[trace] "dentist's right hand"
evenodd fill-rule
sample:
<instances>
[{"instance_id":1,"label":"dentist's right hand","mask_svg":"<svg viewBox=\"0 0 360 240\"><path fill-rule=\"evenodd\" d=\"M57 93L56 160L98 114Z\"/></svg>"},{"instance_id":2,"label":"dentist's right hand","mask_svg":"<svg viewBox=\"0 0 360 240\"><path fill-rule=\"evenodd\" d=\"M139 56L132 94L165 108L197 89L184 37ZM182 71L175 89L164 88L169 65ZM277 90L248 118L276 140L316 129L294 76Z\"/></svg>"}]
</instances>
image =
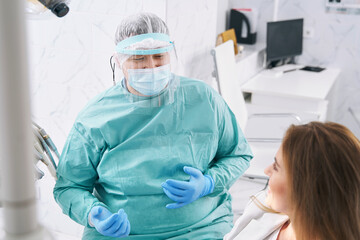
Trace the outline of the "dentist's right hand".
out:
<instances>
[{"instance_id":1,"label":"dentist's right hand","mask_svg":"<svg viewBox=\"0 0 360 240\"><path fill-rule=\"evenodd\" d=\"M113 237L117 237L119 238L128 236L130 232L130 224L128 220L127 215L123 209L121 209L116 213L112 213L106 208L102 206L96 206L91 209L89 219L90 225L94 226L98 232L105 236Z\"/></svg>"}]
</instances>

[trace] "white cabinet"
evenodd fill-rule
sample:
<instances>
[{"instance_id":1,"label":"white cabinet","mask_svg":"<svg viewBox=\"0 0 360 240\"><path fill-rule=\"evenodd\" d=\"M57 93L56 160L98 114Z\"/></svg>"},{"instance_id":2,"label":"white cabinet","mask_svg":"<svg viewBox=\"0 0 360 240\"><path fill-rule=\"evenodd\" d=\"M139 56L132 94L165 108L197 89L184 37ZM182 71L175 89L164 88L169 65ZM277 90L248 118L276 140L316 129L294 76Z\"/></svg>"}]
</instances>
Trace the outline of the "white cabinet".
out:
<instances>
[{"instance_id":1,"label":"white cabinet","mask_svg":"<svg viewBox=\"0 0 360 240\"><path fill-rule=\"evenodd\" d=\"M327 105L337 100L329 94L334 86L340 72L340 69L329 68L319 72L312 72L301 70L290 71L276 76L276 74L269 74L270 71L275 71L274 69L268 70L264 70L241 86L243 93L247 96L249 109L252 109L252 112L256 112L255 106L269 107L269 111L276 112L282 111L295 113L302 117L303 120L308 121L319 120L324 122L327 118Z\"/></svg>"}]
</instances>

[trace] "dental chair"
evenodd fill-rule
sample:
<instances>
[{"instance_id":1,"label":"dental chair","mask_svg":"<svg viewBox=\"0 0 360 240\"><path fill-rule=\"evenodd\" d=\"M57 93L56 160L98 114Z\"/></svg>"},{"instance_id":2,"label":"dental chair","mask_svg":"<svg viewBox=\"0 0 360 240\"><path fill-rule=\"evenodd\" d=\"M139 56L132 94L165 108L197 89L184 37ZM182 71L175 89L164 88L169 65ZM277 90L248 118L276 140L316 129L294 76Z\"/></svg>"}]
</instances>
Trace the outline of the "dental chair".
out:
<instances>
[{"instance_id":1,"label":"dental chair","mask_svg":"<svg viewBox=\"0 0 360 240\"><path fill-rule=\"evenodd\" d=\"M281 112L280 113L274 112L267 108L262 112L260 107L256 109L256 113L250 114L241 90L240 84L237 83L237 73L233 42L230 40L214 48L211 52L214 58L216 78L219 92L225 100L234 114L250 145L254 155L249 168L237 181L230 189L233 199L233 203L234 221L243 211L245 206L249 199L249 197L262 189L266 186L268 178L264 173L264 169L273 162L276 153L281 143L283 135L287 128L292 124L299 124L303 122L300 117L293 113Z\"/></svg>"}]
</instances>

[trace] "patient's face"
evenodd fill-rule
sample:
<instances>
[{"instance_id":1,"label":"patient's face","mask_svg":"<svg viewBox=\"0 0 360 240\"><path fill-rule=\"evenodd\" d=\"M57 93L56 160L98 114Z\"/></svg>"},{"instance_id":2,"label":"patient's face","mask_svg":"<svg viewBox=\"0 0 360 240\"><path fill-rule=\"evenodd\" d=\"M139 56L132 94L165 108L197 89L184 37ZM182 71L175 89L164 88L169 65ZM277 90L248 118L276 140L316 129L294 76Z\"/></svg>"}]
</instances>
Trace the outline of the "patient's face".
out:
<instances>
[{"instance_id":1,"label":"patient's face","mask_svg":"<svg viewBox=\"0 0 360 240\"><path fill-rule=\"evenodd\" d=\"M286 179L286 175L287 173L284 164L282 156L282 150L281 146L275 157L274 163L269 166L264 170L265 174L269 176L269 182L268 193L267 197L266 202L273 210L283 213L287 214L289 212L289 208L288 204L289 200L288 193L288 185Z\"/></svg>"}]
</instances>

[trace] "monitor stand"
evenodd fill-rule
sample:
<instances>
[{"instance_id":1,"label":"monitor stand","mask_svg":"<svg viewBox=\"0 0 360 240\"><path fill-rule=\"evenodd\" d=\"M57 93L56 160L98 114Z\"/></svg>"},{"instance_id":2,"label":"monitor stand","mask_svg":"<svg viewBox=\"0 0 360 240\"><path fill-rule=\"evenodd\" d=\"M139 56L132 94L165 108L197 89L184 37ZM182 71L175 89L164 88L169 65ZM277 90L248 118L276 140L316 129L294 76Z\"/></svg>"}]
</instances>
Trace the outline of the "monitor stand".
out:
<instances>
[{"instance_id":1,"label":"monitor stand","mask_svg":"<svg viewBox=\"0 0 360 240\"><path fill-rule=\"evenodd\" d=\"M295 58L294 56L292 57L284 58L279 60L271 61L267 62L265 70L261 72L261 75L266 77L275 78L281 77L284 73L291 72L299 69L303 67L304 66L295 64Z\"/></svg>"},{"instance_id":2,"label":"monitor stand","mask_svg":"<svg viewBox=\"0 0 360 240\"><path fill-rule=\"evenodd\" d=\"M295 57L293 56L294 57L281 58L283 59L268 61L266 63L266 68L269 69L270 69L278 67L289 64L295 64Z\"/></svg>"}]
</instances>

